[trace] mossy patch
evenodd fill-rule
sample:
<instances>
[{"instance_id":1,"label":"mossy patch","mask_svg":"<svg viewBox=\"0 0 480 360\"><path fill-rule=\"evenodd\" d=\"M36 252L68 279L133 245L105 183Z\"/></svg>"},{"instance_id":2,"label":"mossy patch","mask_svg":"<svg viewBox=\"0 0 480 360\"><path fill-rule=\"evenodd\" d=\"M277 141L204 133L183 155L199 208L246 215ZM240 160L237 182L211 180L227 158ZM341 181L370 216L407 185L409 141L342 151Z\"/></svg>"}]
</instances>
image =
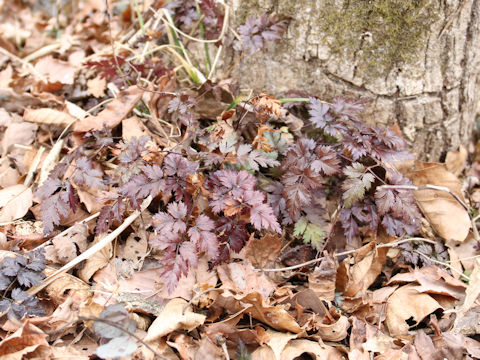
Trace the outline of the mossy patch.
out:
<instances>
[{"instance_id":1,"label":"mossy patch","mask_svg":"<svg viewBox=\"0 0 480 360\"><path fill-rule=\"evenodd\" d=\"M355 52L360 62L360 66L370 70L375 69L382 72L389 72L395 65L414 62L425 43L432 24L437 20L439 11L438 0L346 0L342 1L326 0L320 11L319 25L321 30L325 35L325 39L334 54Z\"/></svg>"}]
</instances>

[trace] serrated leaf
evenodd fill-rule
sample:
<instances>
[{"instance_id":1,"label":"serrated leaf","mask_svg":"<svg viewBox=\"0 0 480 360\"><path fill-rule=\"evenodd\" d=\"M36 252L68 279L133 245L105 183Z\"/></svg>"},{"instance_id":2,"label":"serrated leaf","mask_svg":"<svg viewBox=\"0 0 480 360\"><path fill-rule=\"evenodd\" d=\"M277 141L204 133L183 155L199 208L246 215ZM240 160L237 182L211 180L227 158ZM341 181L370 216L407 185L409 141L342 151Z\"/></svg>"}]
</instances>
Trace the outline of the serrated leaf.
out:
<instances>
[{"instance_id":1,"label":"serrated leaf","mask_svg":"<svg viewBox=\"0 0 480 360\"><path fill-rule=\"evenodd\" d=\"M317 250L321 250L323 244L326 237L326 234L321 227L317 224L312 223L308 223L308 224L303 235L303 239L305 243L309 243Z\"/></svg>"},{"instance_id":2,"label":"serrated leaf","mask_svg":"<svg viewBox=\"0 0 480 360\"><path fill-rule=\"evenodd\" d=\"M342 189L344 190L343 198L345 202L345 207L349 208L354 203L361 199L364 199L365 191L369 190L375 179L372 173L366 172L365 168L362 164L358 163L353 163L352 166L348 166L344 171L344 174L348 177L342 185Z\"/></svg>"},{"instance_id":3,"label":"serrated leaf","mask_svg":"<svg viewBox=\"0 0 480 360\"><path fill-rule=\"evenodd\" d=\"M302 216L296 222L294 227L294 231L293 235L296 236L302 236L304 233L307 227L307 223L308 225L306 218Z\"/></svg>"}]
</instances>

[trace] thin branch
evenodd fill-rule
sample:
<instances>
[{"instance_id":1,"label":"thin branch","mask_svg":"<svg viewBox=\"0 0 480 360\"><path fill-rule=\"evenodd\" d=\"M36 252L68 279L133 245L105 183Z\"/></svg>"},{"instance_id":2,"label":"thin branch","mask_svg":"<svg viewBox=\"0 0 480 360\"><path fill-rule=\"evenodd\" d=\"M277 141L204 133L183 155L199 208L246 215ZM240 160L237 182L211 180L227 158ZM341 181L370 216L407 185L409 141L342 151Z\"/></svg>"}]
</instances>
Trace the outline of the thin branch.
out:
<instances>
[{"instance_id":1,"label":"thin branch","mask_svg":"<svg viewBox=\"0 0 480 360\"><path fill-rule=\"evenodd\" d=\"M303 263L287 267L282 268L266 269L265 268L259 269L253 269L257 271L272 272L280 272L298 269L306 266L314 264L324 259L326 257L324 256L319 257ZM376 249L380 248L391 247L395 247L399 245L407 242L418 241L422 241L434 244L438 243L433 240L417 237L414 238L402 239L394 242L383 244L376 245ZM356 253L360 248L358 249L350 250L334 254L335 257L339 257Z\"/></svg>"}]
</instances>

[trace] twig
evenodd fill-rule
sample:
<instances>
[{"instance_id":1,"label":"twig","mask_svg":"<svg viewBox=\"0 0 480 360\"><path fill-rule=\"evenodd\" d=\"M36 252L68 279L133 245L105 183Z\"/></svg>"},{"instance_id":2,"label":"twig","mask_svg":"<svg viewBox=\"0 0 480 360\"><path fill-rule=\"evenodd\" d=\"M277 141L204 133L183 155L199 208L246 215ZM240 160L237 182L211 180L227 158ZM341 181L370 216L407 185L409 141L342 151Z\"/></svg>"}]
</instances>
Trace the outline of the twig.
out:
<instances>
[{"instance_id":1,"label":"twig","mask_svg":"<svg viewBox=\"0 0 480 360\"><path fill-rule=\"evenodd\" d=\"M33 287L28 290L28 293L32 296L36 294L55 280L57 276L71 269L81 262L89 258L102 249L120 235L150 204L152 200L152 196L148 196L143 202L140 210L137 210L128 217L120 226L84 252L68 263L47 277L42 284Z\"/></svg>"},{"instance_id":2,"label":"twig","mask_svg":"<svg viewBox=\"0 0 480 360\"><path fill-rule=\"evenodd\" d=\"M293 270L317 263L325 258L325 256L322 256L303 263L287 267L282 268L266 269L265 268L259 269L254 269L255 271L274 272L279 272ZM376 248L393 247L397 246L403 243L414 241L422 241L434 244L437 243L436 241L418 237L413 238L403 239L393 242L384 244L380 244L376 246ZM352 254L357 252L360 248L358 249L350 250L334 254L335 257L339 257Z\"/></svg>"}]
</instances>

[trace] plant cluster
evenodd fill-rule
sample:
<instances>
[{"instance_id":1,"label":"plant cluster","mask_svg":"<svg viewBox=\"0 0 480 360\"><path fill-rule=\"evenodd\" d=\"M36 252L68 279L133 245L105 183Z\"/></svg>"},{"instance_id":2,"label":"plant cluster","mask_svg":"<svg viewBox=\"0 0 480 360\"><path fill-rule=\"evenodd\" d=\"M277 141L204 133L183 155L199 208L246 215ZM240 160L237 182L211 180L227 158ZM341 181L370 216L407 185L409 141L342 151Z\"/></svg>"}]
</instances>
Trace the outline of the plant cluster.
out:
<instances>
[{"instance_id":1,"label":"plant cluster","mask_svg":"<svg viewBox=\"0 0 480 360\"><path fill-rule=\"evenodd\" d=\"M196 112L196 96L178 95L170 100L168 111L172 117L177 112L193 121L182 121L182 127L194 138L190 144L171 149L158 149L148 137L134 138L127 142L116 142L107 131L86 134L85 143L66 155L62 162L58 163L36 194L41 200L45 234L51 232L70 211L75 211L79 203L77 189L109 190L95 228L98 235L123 221L130 209L139 209L143 201L150 196L155 199L153 206L155 235L150 244L161 254L159 260L165 270L163 280L170 291L174 289L180 277L198 264L198 257L204 255L214 264L229 260L231 251L239 252L253 233L269 231L280 233L293 225L291 233L320 251L330 228L338 222L344 229L347 242L354 246L361 236L382 226L393 236L415 233L420 223L420 216L412 194L406 190L378 186L410 183L393 167L394 161L408 158L404 141L392 131L368 126L359 119L364 103L360 100L337 98L327 103L313 97L309 99L310 135L293 141L291 136L275 128L274 124L281 120L282 112L278 101L265 95L252 99L253 113L260 119L256 128L257 134L250 144L242 134L245 127L251 126L233 118L210 124L204 125ZM325 203L338 198L342 204L336 215L327 213ZM102 167L102 162L116 155L116 170L107 172Z\"/></svg>"},{"instance_id":2,"label":"plant cluster","mask_svg":"<svg viewBox=\"0 0 480 360\"><path fill-rule=\"evenodd\" d=\"M13 257L5 257L0 263L0 289L3 293L0 302L0 313L5 314L11 319L21 319L26 315L41 316L45 315L44 309L40 306L38 298L30 296L27 292L28 288L40 284L44 278L43 270L45 269L45 257L42 249L38 249L27 253L23 256L18 254Z\"/></svg>"}]
</instances>

